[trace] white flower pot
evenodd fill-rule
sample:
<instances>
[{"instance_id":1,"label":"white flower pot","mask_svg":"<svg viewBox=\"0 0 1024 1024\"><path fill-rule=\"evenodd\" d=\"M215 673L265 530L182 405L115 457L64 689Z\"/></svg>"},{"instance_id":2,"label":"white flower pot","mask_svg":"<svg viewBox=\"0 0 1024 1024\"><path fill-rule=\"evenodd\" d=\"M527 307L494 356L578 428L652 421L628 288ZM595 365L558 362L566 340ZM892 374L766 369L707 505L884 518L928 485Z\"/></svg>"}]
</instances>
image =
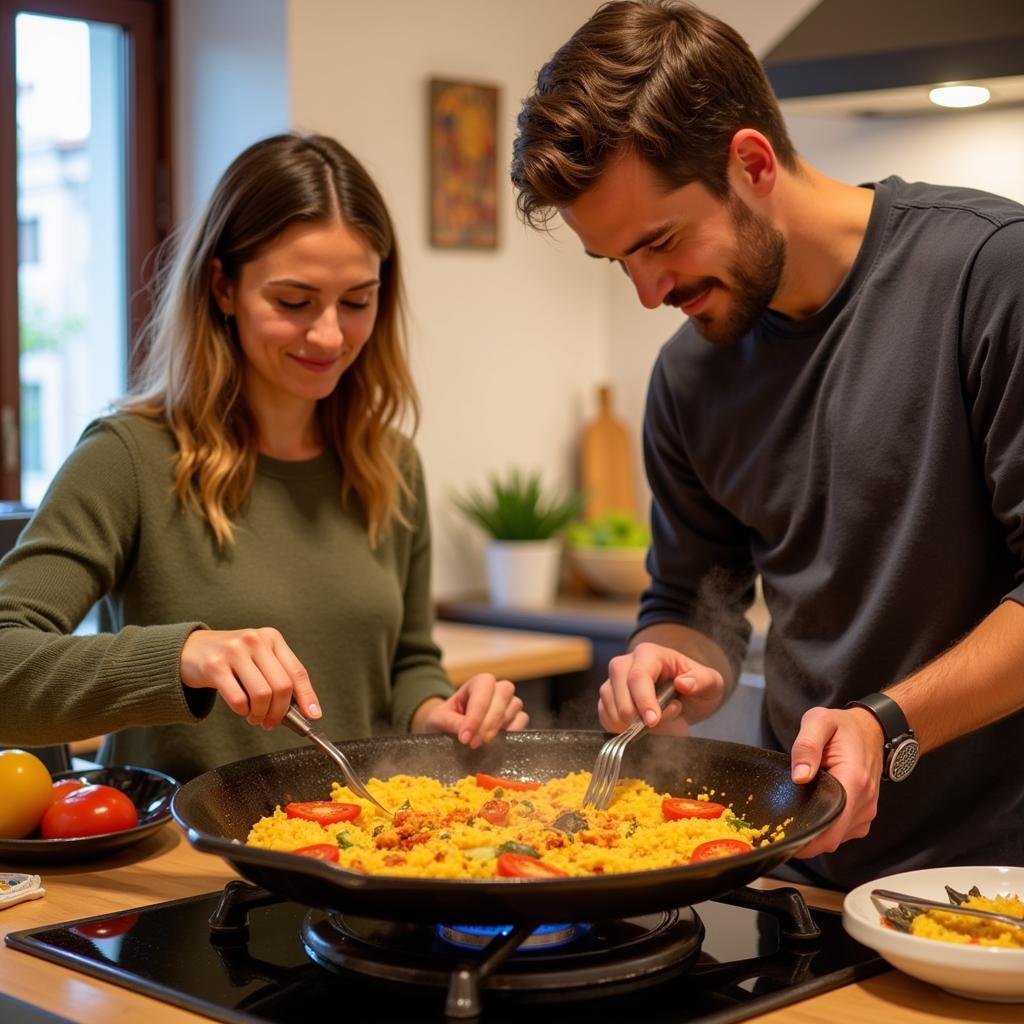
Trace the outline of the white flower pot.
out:
<instances>
[{"instance_id":1,"label":"white flower pot","mask_svg":"<svg viewBox=\"0 0 1024 1024\"><path fill-rule=\"evenodd\" d=\"M562 541L558 538L537 541L490 541L485 552L491 603L498 607L543 607L553 604L559 582Z\"/></svg>"}]
</instances>

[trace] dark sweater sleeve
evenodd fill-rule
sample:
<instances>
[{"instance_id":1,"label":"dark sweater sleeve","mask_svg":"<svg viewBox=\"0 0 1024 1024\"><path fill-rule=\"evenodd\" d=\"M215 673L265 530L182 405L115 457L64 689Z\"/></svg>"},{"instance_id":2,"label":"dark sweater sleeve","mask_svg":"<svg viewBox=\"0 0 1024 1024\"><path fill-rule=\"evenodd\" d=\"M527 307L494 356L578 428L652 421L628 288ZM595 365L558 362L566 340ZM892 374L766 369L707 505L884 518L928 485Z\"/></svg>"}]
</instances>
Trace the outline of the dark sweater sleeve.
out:
<instances>
[{"instance_id":1,"label":"dark sweater sleeve","mask_svg":"<svg viewBox=\"0 0 1024 1024\"><path fill-rule=\"evenodd\" d=\"M434 619L430 584L431 562L431 537L426 490L419 458L411 453L412 477L410 484L414 499L406 509L412 523L403 589L403 617L392 667L391 725L396 731L407 732L416 709L430 697L448 698L455 691L440 662L440 651L432 637Z\"/></svg>"},{"instance_id":2,"label":"dark sweater sleeve","mask_svg":"<svg viewBox=\"0 0 1024 1024\"><path fill-rule=\"evenodd\" d=\"M646 407L643 438L645 467L652 494L651 519L652 542L647 561L652 583L642 596L637 631L662 622L692 627L715 641L727 655L737 679L751 631L744 613L754 597L754 577L747 530L706 493L686 456L684 432L679 418L680 383L674 379L672 341L662 350L653 372Z\"/></svg>"},{"instance_id":3,"label":"dark sweater sleeve","mask_svg":"<svg viewBox=\"0 0 1024 1024\"><path fill-rule=\"evenodd\" d=\"M1024 252L1024 221L1013 221L994 231L979 249L970 268L961 320L961 371L975 445L980 454L982 470L992 499L992 514L1005 527L1007 542L1018 562L1014 588L1004 596L1024 604L1024 275L1021 270L1021 257Z\"/></svg>"},{"instance_id":4,"label":"dark sweater sleeve","mask_svg":"<svg viewBox=\"0 0 1024 1024\"><path fill-rule=\"evenodd\" d=\"M179 676L180 653L186 637L202 623L126 627L118 632L84 636L70 635L97 600L116 589L131 566L140 506L134 461L122 438L100 421L90 426L59 472L15 548L0 563L0 701L5 709L0 719L0 743L31 745L58 743L107 733L127 726L193 722L208 712L211 702L204 691L194 706L187 700Z\"/></svg>"}]
</instances>

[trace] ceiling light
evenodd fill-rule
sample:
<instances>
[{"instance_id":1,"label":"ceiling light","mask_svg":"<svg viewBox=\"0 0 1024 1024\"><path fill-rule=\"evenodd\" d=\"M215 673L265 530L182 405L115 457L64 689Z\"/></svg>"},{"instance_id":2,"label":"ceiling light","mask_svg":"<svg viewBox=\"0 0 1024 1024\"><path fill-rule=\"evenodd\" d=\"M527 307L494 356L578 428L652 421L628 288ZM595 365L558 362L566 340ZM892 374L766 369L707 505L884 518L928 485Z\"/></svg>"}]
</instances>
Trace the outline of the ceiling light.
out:
<instances>
[{"instance_id":1,"label":"ceiling light","mask_svg":"<svg viewBox=\"0 0 1024 1024\"><path fill-rule=\"evenodd\" d=\"M979 86L950 84L932 88L929 92L929 98L936 105L952 108L963 108L976 106L986 103L990 98L990 91L986 88Z\"/></svg>"}]
</instances>

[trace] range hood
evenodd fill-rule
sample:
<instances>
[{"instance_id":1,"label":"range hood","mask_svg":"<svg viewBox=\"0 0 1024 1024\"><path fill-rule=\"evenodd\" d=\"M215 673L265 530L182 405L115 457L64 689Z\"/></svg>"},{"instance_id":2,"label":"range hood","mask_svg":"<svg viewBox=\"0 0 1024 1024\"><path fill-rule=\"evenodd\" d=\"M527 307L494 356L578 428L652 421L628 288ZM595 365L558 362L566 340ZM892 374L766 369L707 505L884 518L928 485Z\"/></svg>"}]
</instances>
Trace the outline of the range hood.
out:
<instances>
[{"instance_id":1,"label":"range hood","mask_svg":"<svg viewBox=\"0 0 1024 1024\"><path fill-rule=\"evenodd\" d=\"M992 94L991 106L1024 103L1024 0L822 0L762 58L770 81L788 110L875 114L914 113L933 108L927 97L929 87L950 82L986 85Z\"/></svg>"}]
</instances>

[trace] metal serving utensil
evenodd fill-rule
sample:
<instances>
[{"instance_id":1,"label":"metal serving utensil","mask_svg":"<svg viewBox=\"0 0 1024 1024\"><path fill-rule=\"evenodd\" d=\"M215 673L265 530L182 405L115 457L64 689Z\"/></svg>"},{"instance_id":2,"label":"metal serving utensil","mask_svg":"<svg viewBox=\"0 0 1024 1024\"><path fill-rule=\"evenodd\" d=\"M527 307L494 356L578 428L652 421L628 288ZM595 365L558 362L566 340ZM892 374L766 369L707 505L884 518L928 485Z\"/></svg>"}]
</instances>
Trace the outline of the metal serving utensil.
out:
<instances>
[{"instance_id":1,"label":"metal serving utensil","mask_svg":"<svg viewBox=\"0 0 1024 1024\"><path fill-rule=\"evenodd\" d=\"M592 804L595 809L602 810L608 807L620 775L623 756L627 746L649 728L639 716L636 721L625 730L604 743L600 749L596 759L590 784L582 800L582 807ZM672 699L680 696L671 683L658 697L659 704L663 710Z\"/></svg>"},{"instance_id":2,"label":"metal serving utensil","mask_svg":"<svg viewBox=\"0 0 1024 1024\"><path fill-rule=\"evenodd\" d=\"M340 769L350 790L371 802L387 815L393 816L393 812L384 807L367 789L344 753L309 721L293 702L282 720L282 724L300 736L308 739L324 753L333 759Z\"/></svg>"},{"instance_id":3,"label":"metal serving utensil","mask_svg":"<svg viewBox=\"0 0 1024 1024\"><path fill-rule=\"evenodd\" d=\"M962 907L954 903L944 903L934 900L912 896L885 889L873 889L869 895L873 898L904 904L911 907L925 909L933 909L955 914L961 914L981 919L994 921L1009 926L1024 929L1024 919L1020 919L1007 915Z\"/></svg>"}]
</instances>

